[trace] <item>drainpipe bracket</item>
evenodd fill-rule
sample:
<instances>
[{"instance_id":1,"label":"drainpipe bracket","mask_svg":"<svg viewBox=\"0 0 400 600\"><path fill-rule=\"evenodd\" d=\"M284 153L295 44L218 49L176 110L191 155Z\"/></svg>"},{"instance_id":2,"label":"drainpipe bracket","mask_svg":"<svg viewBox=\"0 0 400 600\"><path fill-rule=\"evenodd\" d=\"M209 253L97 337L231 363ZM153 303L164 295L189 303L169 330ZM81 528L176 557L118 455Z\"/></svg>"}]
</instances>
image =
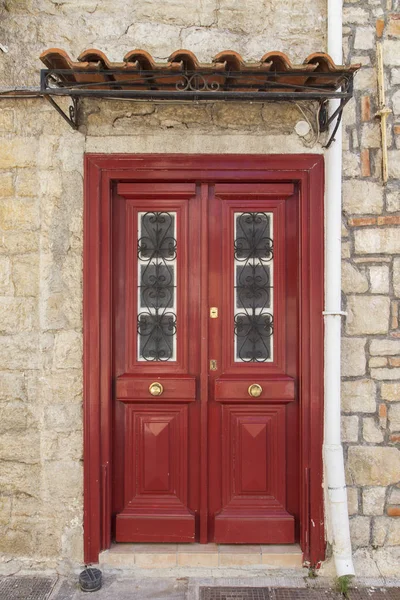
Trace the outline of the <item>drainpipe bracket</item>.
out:
<instances>
[{"instance_id":1,"label":"drainpipe bracket","mask_svg":"<svg viewBox=\"0 0 400 600\"><path fill-rule=\"evenodd\" d=\"M324 311L322 312L323 316L347 316L348 313L345 311Z\"/></svg>"}]
</instances>

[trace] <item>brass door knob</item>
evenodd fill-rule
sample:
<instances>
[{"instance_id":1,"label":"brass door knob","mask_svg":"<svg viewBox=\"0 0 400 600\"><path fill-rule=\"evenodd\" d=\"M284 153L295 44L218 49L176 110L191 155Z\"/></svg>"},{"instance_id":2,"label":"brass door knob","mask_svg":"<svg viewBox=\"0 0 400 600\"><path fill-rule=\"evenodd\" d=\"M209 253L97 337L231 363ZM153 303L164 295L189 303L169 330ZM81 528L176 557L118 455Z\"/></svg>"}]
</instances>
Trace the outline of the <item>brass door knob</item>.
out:
<instances>
[{"instance_id":1,"label":"brass door knob","mask_svg":"<svg viewBox=\"0 0 400 600\"><path fill-rule=\"evenodd\" d=\"M249 395L253 397L259 397L261 394L263 390L260 384L253 384L249 386L248 391Z\"/></svg>"},{"instance_id":2,"label":"brass door knob","mask_svg":"<svg viewBox=\"0 0 400 600\"><path fill-rule=\"evenodd\" d=\"M159 396L163 393L164 389L162 384L158 382L153 382L155 383L150 384L149 389L150 394L154 396Z\"/></svg>"}]
</instances>

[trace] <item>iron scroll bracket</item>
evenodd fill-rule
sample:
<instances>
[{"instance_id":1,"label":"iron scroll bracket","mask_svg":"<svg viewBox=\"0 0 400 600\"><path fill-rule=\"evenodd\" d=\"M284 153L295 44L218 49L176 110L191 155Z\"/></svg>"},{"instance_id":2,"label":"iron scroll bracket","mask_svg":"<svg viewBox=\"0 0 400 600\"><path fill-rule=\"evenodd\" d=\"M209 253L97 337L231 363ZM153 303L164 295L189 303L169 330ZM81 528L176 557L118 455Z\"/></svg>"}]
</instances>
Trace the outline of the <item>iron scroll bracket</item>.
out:
<instances>
[{"instance_id":1,"label":"iron scroll bracket","mask_svg":"<svg viewBox=\"0 0 400 600\"><path fill-rule=\"evenodd\" d=\"M79 115L79 97L73 96L70 97L71 103L68 109L68 114L64 111L51 95L45 95L46 100L49 102L62 117L74 130L78 130L79 126L78 113Z\"/></svg>"}]
</instances>

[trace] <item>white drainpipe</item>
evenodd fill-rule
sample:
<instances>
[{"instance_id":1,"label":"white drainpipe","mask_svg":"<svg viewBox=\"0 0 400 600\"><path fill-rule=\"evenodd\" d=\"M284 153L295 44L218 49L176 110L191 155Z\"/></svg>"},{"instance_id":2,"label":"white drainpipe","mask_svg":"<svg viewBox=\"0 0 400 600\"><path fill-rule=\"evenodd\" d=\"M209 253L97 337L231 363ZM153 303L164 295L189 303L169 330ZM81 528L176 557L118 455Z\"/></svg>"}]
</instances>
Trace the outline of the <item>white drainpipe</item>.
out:
<instances>
[{"instance_id":1,"label":"white drainpipe","mask_svg":"<svg viewBox=\"0 0 400 600\"><path fill-rule=\"evenodd\" d=\"M341 304L341 200L342 178L342 126L340 125L335 135L335 140L327 151L325 158L325 173L326 177L325 202L325 335L324 381L325 397L324 422L324 459L326 495L328 516L328 540L332 542L335 566L338 577L355 574L352 558L343 455L340 420L341 416L340 393L341 363L341 321L342 317ZM342 0L328 0L328 52L336 64L342 64ZM340 100L332 100L330 104L330 112L334 112Z\"/></svg>"}]
</instances>

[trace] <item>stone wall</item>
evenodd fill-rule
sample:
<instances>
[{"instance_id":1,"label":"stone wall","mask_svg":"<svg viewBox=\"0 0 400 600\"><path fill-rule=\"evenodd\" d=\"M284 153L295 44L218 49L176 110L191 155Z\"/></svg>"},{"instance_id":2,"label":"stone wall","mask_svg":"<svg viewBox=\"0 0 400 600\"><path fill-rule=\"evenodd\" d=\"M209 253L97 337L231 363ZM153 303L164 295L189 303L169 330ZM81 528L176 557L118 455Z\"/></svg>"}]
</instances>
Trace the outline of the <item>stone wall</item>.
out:
<instances>
[{"instance_id":1,"label":"stone wall","mask_svg":"<svg viewBox=\"0 0 400 600\"><path fill-rule=\"evenodd\" d=\"M82 172L84 152L162 152L249 153L322 152L324 137L311 134L305 141L292 132L296 122L305 117L294 104L245 105L216 103L207 105L83 101L80 130L75 133L43 99L0 100L0 304L2 310L0 348L0 570L7 573L28 566L70 568L82 563ZM396 118L390 118L389 136L390 182L386 189L381 186L379 125L373 116L376 109L376 82L374 43L377 34L384 40L389 103L400 112L400 46L396 5L389 0L345 3L345 60L366 65L356 79L356 96L345 112L344 163L343 293L348 317L344 325L343 434L348 465L349 501L357 563L389 572L400 548L400 524L398 515L400 468L400 335L398 315L400 296L400 204ZM99 47L116 61L134 47L143 47L164 61L173 50L184 47L194 51L201 60L208 60L220 50L232 48L248 59L257 59L270 49L286 51L293 59L302 60L313 51L325 50L326 0L241 2L220 0L154 2L147 0L133 2L82 0L5 0L0 8L0 44L9 51L0 53L0 86L38 86L39 53L52 45L64 48L75 58L84 48ZM314 125L312 111L305 114Z\"/></svg>"},{"instance_id":2,"label":"stone wall","mask_svg":"<svg viewBox=\"0 0 400 600\"><path fill-rule=\"evenodd\" d=\"M398 122L400 111L400 27L399 2L382 1L344 3L344 62L360 62L365 66L355 79L355 99L347 109L345 120L344 152L342 278L343 304L348 315L343 324L343 340L342 433L347 461L347 477L351 532L357 567L367 575L393 574L400 558L400 360L399 300L400 296L400 193L399 176L400 143ZM378 109L375 43L379 39L383 44L387 104L395 112L389 119L387 131L389 152L389 182L385 188L381 182L381 147L379 119L374 116Z\"/></svg>"}]
</instances>

